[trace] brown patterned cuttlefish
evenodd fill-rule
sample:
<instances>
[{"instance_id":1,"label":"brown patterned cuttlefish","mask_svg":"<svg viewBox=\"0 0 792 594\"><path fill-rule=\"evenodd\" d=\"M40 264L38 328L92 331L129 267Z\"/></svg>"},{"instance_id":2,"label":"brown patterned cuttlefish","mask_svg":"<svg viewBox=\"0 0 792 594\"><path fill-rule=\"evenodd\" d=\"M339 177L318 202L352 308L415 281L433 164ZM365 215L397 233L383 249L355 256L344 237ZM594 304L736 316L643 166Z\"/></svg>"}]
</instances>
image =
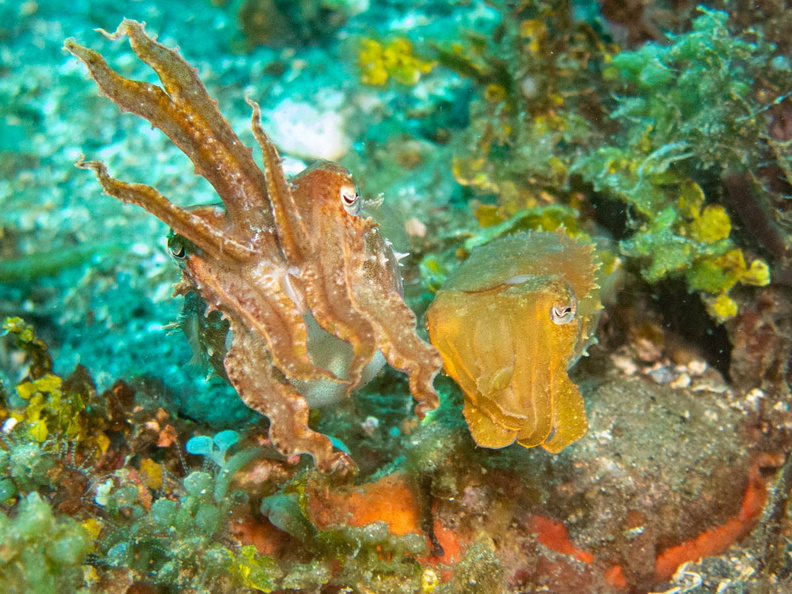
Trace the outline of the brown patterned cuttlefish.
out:
<instances>
[{"instance_id":1,"label":"brown patterned cuttlefish","mask_svg":"<svg viewBox=\"0 0 792 594\"><path fill-rule=\"evenodd\" d=\"M269 418L271 443L284 455L309 453L323 473L355 467L348 454L334 449L329 438L307 427L310 407L306 397L318 386L341 386L341 394L348 394L361 384L379 352L392 367L407 373L419 418L439 404L432 382L442 363L437 351L416 334L416 317L403 300L397 258L375 223L361 213L361 200L349 171L333 162L318 162L290 180L285 177L277 149L262 129L260 107L251 99L252 129L263 154L263 171L221 114L194 69L177 52L151 39L139 22L125 19L109 39L128 37L133 52L156 72L163 86L130 80L115 72L98 53L67 39L64 47L84 63L102 92L123 110L137 114L165 133L193 162L197 172L211 183L224 204L186 209L176 206L151 186L113 179L102 162L80 162L81 167L94 170L105 192L123 202L137 204L170 226L176 235L169 243L172 254L180 262L183 276L176 293L196 292L206 303L205 315L217 312L229 323L230 339L222 359L222 371L245 403Z\"/></svg>"}]
</instances>

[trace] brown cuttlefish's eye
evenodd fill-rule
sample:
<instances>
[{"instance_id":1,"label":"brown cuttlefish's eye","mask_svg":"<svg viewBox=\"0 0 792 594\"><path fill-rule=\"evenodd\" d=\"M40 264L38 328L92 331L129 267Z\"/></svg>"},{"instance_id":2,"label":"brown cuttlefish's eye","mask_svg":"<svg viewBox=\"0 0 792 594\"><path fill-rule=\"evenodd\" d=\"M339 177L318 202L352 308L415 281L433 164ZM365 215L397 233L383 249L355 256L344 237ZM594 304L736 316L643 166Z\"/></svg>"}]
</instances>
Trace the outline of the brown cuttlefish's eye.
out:
<instances>
[{"instance_id":1,"label":"brown cuttlefish's eye","mask_svg":"<svg viewBox=\"0 0 792 594\"><path fill-rule=\"evenodd\" d=\"M184 239L180 236L172 233L168 238L168 242L167 244L169 253L175 260L180 261L186 257L186 247Z\"/></svg>"},{"instance_id":2,"label":"brown cuttlefish's eye","mask_svg":"<svg viewBox=\"0 0 792 594\"><path fill-rule=\"evenodd\" d=\"M352 216L356 216L360 214L362 207L362 202L354 186L346 184L340 188L340 198L345 211Z\"/></svg>"},{"instance_id":3,"label":"brown cuttlefish's eye","mask_svg":"<svg viewBox=\"0 0 792 594\"><path fill-rule=\"evenodd\" d=\"M195 253L195 246L189 242L183 237L174 233L171 233L168 238L167 245L168 251L173 261L181 267L184 266L186 259L191 253Z\"/></svg>"},{"instance_id":4,"label":"brown cuttlefish's eye","mask_svg":"<svg viewBox=\"0 0 792 594\"><path fill-rule=\"evenodd\" d=\"M573 299L570 303L552 306L550 310L550 317L553 323L557 325L565 325L571 322L575 318L577 305L576 301Z\"/></svg>"}]
</instances>

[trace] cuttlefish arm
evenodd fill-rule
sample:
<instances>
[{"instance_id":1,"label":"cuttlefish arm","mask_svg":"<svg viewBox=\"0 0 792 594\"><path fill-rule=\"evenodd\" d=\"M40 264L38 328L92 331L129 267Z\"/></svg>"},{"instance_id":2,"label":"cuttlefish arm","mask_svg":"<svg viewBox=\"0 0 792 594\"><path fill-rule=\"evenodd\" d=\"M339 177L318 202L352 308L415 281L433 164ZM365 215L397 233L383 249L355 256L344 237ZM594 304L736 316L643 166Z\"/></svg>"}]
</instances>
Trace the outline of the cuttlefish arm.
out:
<instances>
[{"instance_id":1,"label":"cuttlefish arm","mask_svg":"<svg viewBox=\"0 0 792 594\"><path fill-rule=\"evenodd\" d=\"M346 453L335 450L329 438L308 428L310 409L305 399L272 365L259 335L251 330L243 321L231 316L230 325L234 339L224 361L226 372L230 381L243 401L251 408L263 414L271 420L269 436L275 448L286 456L307 453L314 458L317 468L326 473L338 471L347 472L355 467L354 463Z\"/></svg>"},{"instance_id":2,"label":"cuttlefish arm","mask_svg":"<svg viewBox=\"0 0 792 594\"><path fill-rule=\"evenodd\" d=\"M437 350L429 344L420 339L414 330L416 322L415 314L409 308L395 289L386 292L373 283L356 283L353 288L355 299L359 307L373 322L378 344L388 363L393 367L407 374L411 393L418 402L415 410L419 418L423 418L427 412L436 409L439 403L438 397L433 385L434 378L442 366L442 360ZM382 262L378 265L385 269L390 264ZM387 272L383 271L380 276L387 277Z\"/></svg>"},{"instance_id":3,"label":"cuttlefish arm","mask_svg":"<svg viewBox=\"0 0 792 594\"><path fill-rule=\"evenodd\" d=\"M193 162L196 172L209 181L223 201L234 233L250 240L256 229L272 227L272 217L263 173L254 162L251 149L244 146L220 112L214 99L209 96L196 71L177 52L158 43L146 35L142 24L126 18L113 34L101 31L112 40L127 36L134 52L157 73L164 87L125 78L110 67L99 53L76 43L72 38L65 41L65 48L85 63L102 93L123 109L143 117L166 134ZM137 202L147 210L157 202L145 198ZM274 243L274 237L269 237L266 243ZM152 208L152 214L159 216Z\"/></svg>"},{"instance_id":4,"label":"cuttlefish arm","mask_svg":"<svg viewBox=\"0 0 792 594\"><path fill-rule=\"evenodd\" d=\"M273 211L287 260L300 272L298 282L310 312L324 330L348 343L353 350L347 373L348 393L357 388L367 366L379 349L393 367L408 374L411 392L419 403L415 410L422 418L426 411L437 407L438 399L432 383L442 364L438 352L415 333L415 316L403 301L395 254L372 220L361 215L359 200L354 181L346 169L334 163L319 162L289 181L283 175L278 151L261 128L259 106L249 101L254 110L252 127L263 154Z\"/></svg>"},{"instance_id":5,"label":"cuttlefish arm","mask_svg":"<svg viewBox=\"0 0 792 594\"><path fill-rule=\"evenodd\" d=\"M133 204L141 207L165 223L177 233L216 258L225 256L242 261L255 257L256 253L247 243L240 241L224 232L212 222L202 218L197 214L173 204L153 187L144 184L124 182L110 176L104 163L97 161L87 161L81 160L76 163L78 167L94 171L105 193L116 198L126 204Z\"/></svg>"},{"instance_id":6,"label":"cuttlefish arm","mask_svg":"<svg viewBox=\"0 0 792 594\"><path fill-rule=\"evenodd\" d=\"M199 209L188 210L175 205L151 186L124 182L111 177L103 163L79 161L78 165L95 172L105 192L125 202L141 206L211 257L194 264L190 279L211 308L236 310L252 326L261 331L270 346L274 364L302 380L324 379L337 381L334 375L313 365L308 354L307 333L300 308L278 287L266 294L245 284L245 279L269 259L269 264L257 275L268 287L283 282L286 269L274 230L268 191L272 185L253 160L251 151L243 145L218 110L215 102L207 93L195 70L174 51L150 39L137 21L125 20L109 38L116 39L126 34L135 53L155 70L165 88L124 78L113 70L98 53L67 39L66 48L86 64L102 92L124 109L145 118L168 135L196 165L196 171L212 183L223 201L223 209L212 208L213 216L202 216Z\"/></svg>"},{"instance_id":7,"label":"cuttlefish arm","mask_svg":"<svg viewBox=\"0 0 792 594\"><path fill-rule=\"evenodd\" d=\"M185 258L184 274L207 303L208 311L217 310L224 312L233 311L239 319L260 333L271 358L270 365L274 365L290 378L306 381L321 380L341 382L333 373L314 364L308 350L308 333L301 309L296 305L282 285L283 279L272 274L262 273L255 275L255 282L249 281L254 275L251 271L246 275L226 271L204 258L189 255Z\"/></svg>"}]
</instances>

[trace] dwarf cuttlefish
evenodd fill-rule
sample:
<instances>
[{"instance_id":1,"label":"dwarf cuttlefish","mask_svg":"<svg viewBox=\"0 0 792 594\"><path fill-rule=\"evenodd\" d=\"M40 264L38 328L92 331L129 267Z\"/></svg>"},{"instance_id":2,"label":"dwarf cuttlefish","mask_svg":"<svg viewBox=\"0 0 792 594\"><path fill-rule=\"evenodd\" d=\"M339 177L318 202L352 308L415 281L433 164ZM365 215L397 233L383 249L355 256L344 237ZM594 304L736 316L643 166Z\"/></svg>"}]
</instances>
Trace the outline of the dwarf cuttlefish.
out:
<instances>
[{"instance_id":1,"label":"dwarf cuttlefish","mask_svg":"<svg viewBox=\"0 0 792 594\"><path fill-rule=\"evenodd\" d=\"M126 78L111 68L100 54L69 39L64 46L85 64L102 92L124 110L137 114L161 130L194 162L195 170L212 184L223 203L180 208L151 186L114 179L102 162L79 162L80 167L94 170L104 191L125 203L137 204L167 224L174 234L168 245L183 274L176 292L193 295L192 312L215 317L215 330L210 358L248 406L268 417L271 444L285 456L311 454L320 470L347 472L355 466L353 460L328 437L309 427L310 403L348 394L363 384L380 357L407 375L419 418L439 404L432 382L442 363L439 354L416 332L416 318L403 299L396 255L374 221L362 212L360 197L350 172L338 164L320 161L291 179L286 177L278 150L262 128L260 107L250 99L252 132L262 152L262 169L219 111L194 69L177 52L148 37L141 23L125 19L110 39L128 38L133 52L157 73L161 86Z\"/></svg>"},{"instance_id":2,"label":"dwarf cuttlefish","mask_svg":"<svg viewBox=\"0 0 792 594\"><path fill-rule=\"evenodd\" d=\"M516 234L498 239L473 251L470 256L443 285L427 313L430 340L442 355L445 372L459 384L464 392L464 415L476 444L483 447L501 448L516 442L526 447L541 446L555 454L586 434L587 422L583 399L577 386L569 379L568 370L593 342L601 308L594 246L580 242L559 231Z\"/></svg>"}]
</instances>

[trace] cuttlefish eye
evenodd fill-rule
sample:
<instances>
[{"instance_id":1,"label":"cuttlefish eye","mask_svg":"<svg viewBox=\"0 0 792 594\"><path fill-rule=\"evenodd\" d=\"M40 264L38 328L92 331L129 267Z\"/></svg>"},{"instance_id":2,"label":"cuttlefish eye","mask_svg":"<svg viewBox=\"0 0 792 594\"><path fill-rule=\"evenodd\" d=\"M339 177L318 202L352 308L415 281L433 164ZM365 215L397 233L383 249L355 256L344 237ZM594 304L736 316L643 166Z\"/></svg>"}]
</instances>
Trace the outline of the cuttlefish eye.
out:
<instances>
[{"instance_id":1,"label":"cuttlefish eye","mask_svg":"<svg viewBox=\"0 0 792 594\"><path fill-rule=\"evenodd\" d=\"M346 212L352 216L356 216L360 213L361 207L361 202L354 186L348 185L343 185L340 190L340 196L342 204Z\"/></svg>"},{"instance_id":2,"label":"cuttlefish eye","mask_svg":"<svg viewBox=\"0 0 792 594\"><path fill-rule=\"evenodd\" d=\"M576 302L572 302L567 304L551 306L550 315L552 322L558 325L564 325L570 323L575 318L576 312Z\"/></svg>"},{"instance_id":3,"label":"cuttlefish eye","mask_svg":"<svg viewBox=\"0 0 792 594\"><path fill-rule=\"evenodd\" d=\"M168 237L168 248L172 257L177 260L183 260L187 255L185 240L181 237L175 234Z\"/></svg>"}]
</instances>

